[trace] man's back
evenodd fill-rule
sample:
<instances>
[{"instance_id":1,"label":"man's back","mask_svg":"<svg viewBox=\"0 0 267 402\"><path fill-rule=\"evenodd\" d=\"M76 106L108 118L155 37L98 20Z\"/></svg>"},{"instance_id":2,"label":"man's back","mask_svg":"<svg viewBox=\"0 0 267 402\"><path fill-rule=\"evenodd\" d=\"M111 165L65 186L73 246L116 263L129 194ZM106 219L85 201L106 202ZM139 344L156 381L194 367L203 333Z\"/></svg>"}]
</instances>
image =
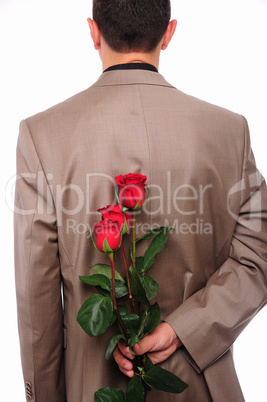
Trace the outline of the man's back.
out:
<instances>
[{"instance_id":1,"label":"man's back","mask_svg":"<svg viewBox=\"0 0 267 402\"><path fill-rule=\"evenodd\" d=\"M119 174L140 173L147 175L150 189L149 199L137 221L137 237L149 228L169 223L173 228L165 253L159 256L152 274L161 286L156 300L161 307L162 317L176 329L185 346L177 351L161 365L172 371L189 384L189 388L179 396L150 392L147 401L158 398L162 401L242 401L243 397L234 370L230 347L244 325L242 316L250 317L252 305L261 305L261 300L252 299L247 291L253 271L249 268L240 269L239 254L245 255L254 241L261 243L263 235L257 230L253 240L249 234L254 221L249 218L249 225L235 225L242 204L245 218L251 211L246 202L250 195L260 187L263 180L260 175L254 175L256 169L249 145L248 131L245 119L238 115L186 95L172 87L158 73L138 69L127 71L106 71L91 88L53 108L35 116L22 123L18 149L18 172L36 174L18 181L17 194L19 205L23 205L25 197L36 211L35 215L17 216L16 225L24 232L25 244L17 236L17 251L24 247L24 264L20 258L17 270L18 302L22 309L19 315L33 328L32 350L26 359L25 372L35 377L36 401L64 401L64 368L66 381L67 400L71 402L92 401L95 390L104 386L124 386L126 378L117 370L114 361L104 362L104 352L111 332L96 338L89 338L78 325L76 318L79 308L91 290L79 281L79 275L90 275L90 267L98 262L107 263L105 256L96 252L89 237L89 229L100 218L96 210L114 202L114 177ZM60 286L61 274L64 288L64 365L61 350L63 346L61 321L63 317L60 300ZM256 293L263 285L259 275L252 286ZM246 307L241 315L238 310L239 300L245 300ZM25 299L30 306L30 311L24 311ZM116 267L120 271L121 261L118 255ZM22 350L29 340L22 337ZM25 294L25 282L32 290ZM51 395L48 384L57 391ZM229 324L233 327L232 331L225 332ZM31 291L42 288L42 293ZM26 330L22 322L21 333ZM251 253L250 258L254 261L256 257Z\"/></svg>"}]
</instances>

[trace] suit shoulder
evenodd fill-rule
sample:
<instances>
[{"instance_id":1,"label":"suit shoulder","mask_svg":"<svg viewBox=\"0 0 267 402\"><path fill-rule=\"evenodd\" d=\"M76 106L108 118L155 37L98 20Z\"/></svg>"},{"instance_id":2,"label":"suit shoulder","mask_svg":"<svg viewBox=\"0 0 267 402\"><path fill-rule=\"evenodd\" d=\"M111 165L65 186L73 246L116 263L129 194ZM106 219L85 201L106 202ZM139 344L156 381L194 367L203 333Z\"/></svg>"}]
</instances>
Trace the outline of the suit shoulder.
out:
<instances>
[{"instance_id":1,"label":"suit shoulder","mask_svg":"<svg viewBox=\"0 0 267 402\"><path fill-rule=\"evenodd\" d=\"M230 110L226 108L199 98L185 93L181 91L178 89L176 89L177 95L181 98L182 98L185 103L196 111L201 111L202 113L211 114L221 115L221 116L235 119L240 120L242 120L242 116L238 113Z\"/></svg>"},{"instance_id":2,"label":"suit shoulder","mask_svg":"<svg viewBox=\"0 0 267 402\"><path fill-rule=\"evenodd\" d=\"M240 114L236 112L230 110L224 107L214 104L185 93L175 88L174 95L177 101L176 104L172 100L172 102L181 113L185 114L191 117L189 118L197 123L201 122L203 124L207 127L216 127L216 131L223 130L225 136L227 136L227 129L229 129L229 134L234 132L236 136L239 133L242 137L244 133L246 124L247 124L246 119Z\"/></svg>"},{"instance_id":3,"label":"suit shoulder","mask_svg":"<svg viewBox=\"0 0 267 402\"><path fill-rule=\"evenodd\" d=\"M68 122L69 119L73 119L78 112L87 107L90 102L91 96L94 91L94 87L90 87L78 93L55 105L47 109L25 119L30 129L36 130L44 126L53 124L57 124L57 122Z\"/></svg>"}]
</instances>

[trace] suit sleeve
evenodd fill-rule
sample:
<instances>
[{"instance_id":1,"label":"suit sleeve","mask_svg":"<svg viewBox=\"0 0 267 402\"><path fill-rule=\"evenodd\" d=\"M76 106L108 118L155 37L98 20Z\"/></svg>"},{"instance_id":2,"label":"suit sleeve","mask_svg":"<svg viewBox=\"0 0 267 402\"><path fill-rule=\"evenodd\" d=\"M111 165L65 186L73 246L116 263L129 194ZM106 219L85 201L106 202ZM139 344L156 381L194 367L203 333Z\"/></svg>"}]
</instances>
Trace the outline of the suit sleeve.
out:
<instances>
[{"instance_id":1,"label":"suit sleeve","mask_svg":"<svg viewBox=\"0 0 267 402\"><path fill-rule=\"evenodd\" d=\"M262 307L266 304L267 296L267 192L264 180L256 168L254 157L250 147L249 132L246 120L244 118L245 146L242 179L238 185L239 211L229 251L229 256L222 265L210 278L205 287L201 289L190 297L165 320L171 325L184 345L181 351L199 373L222 356L228 350L245 327Z\"/></svg>"},{"instance_id":2,"label":"suit sleeve","mask_svg":"<svg viewBox=\"0 0 267 402\"><path fill-rule=\"evenodd\" d=\"M65 402L65 396L63 350L63 314L61 296L61 280L60 265L58 255L58 242L55 212L50 191L31 136L26 122L22 121L17 146L17 172L14 219L15 249L15 268L17 303L18 323L21 351L21 357L27 400L42 402Z\"/></svg>"}]
</instances>

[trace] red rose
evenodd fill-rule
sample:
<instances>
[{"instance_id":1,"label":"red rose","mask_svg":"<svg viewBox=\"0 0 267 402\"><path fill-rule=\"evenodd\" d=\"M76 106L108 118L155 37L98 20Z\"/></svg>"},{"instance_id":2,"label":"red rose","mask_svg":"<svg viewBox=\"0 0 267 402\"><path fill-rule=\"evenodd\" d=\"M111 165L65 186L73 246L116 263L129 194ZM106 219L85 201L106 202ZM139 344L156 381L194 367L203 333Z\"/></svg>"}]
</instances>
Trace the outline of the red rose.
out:
<instances>
[{"instance_id":1,"label":"red rose","mask_svg":"<svg viewBox=\"0 0 267 402\"><path fill-rule=\"evenodd\" d=\"M115 177L115 181L119 188L119 200L121 204L125 207L133 210L141 208L144 203L145 199L145 186L147 178L146 176L139 174L133 174L129 173L128 175L122 175Z\"/></svg>"},{"instance_id":2,"label":"red rose","mask_svg":"<svg viewBox=\"0 0 267 402\"><path fill-rule=\"evenodd\" d=\"M126 233L131 227L132 225L132 214L128 212L124 213L121 209L120 205L116 204L112 204L114 205L109 205L104 208L101 208L96 211L100 212L102 215L102 219L105 220L109 220L115 222L117 222L122 228L122 234Z\"/></svg>"},{"instance_id":3,"label":"red rose","mask_svg":"<svg viewBox=\"0 0 267 402\"><path fill-rule=\"evenodd\" d=\"M103 220L98 223L94 225L93 232L95 236L95 244L98 250L102 252L109 253L114 251L120 247L121 243L121 226L116 222L109 220Z\"/></svg>"}]
</instances>

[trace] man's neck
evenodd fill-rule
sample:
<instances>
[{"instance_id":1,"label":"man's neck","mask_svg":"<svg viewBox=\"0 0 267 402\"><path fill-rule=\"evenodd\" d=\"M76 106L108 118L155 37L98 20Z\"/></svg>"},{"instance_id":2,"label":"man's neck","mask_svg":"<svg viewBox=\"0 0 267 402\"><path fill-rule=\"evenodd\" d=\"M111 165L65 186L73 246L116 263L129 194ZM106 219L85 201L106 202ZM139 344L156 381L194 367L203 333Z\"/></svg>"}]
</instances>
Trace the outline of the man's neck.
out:
<instances>
[{"instance_id":1,"label":"man's neck","mask_svg":"<svg viewBox=\"0 0 267 402\"><path fill-rule=\"evenodd\" d=\"M150 53L135 52L129 53L119 53L114 51L107 46L102 46L101 51L102 67L103 71L110 67L114 65L120 64L133 63L145 63L150 64L154 66L158 69L159 63L159 55L160 53L157 48L156 50Z\"/></svg>"}]
</instances>

